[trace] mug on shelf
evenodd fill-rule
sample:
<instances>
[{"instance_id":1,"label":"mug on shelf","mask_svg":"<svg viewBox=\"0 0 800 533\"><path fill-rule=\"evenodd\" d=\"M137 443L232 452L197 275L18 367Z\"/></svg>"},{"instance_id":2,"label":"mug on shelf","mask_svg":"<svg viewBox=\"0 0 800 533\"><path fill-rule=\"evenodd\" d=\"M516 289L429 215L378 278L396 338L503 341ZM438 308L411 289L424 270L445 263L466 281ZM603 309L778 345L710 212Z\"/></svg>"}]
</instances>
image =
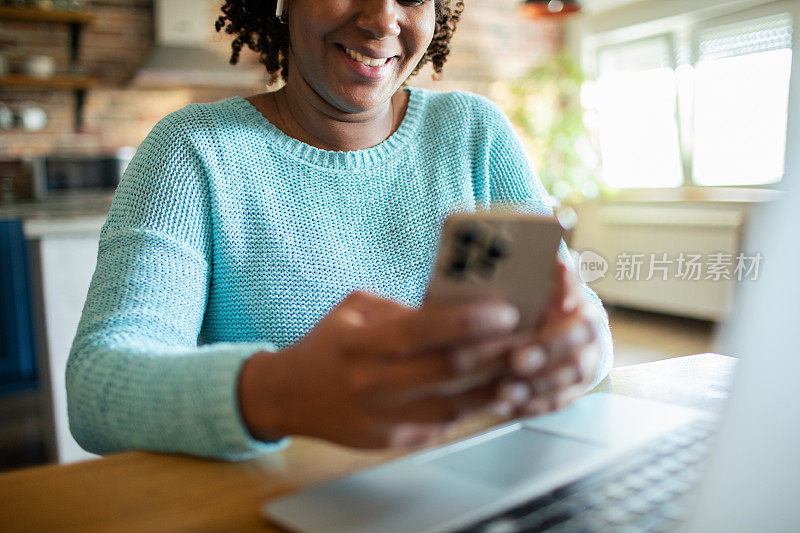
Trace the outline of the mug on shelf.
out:
<instances>
[{"instance_id":1,"label":"mug on shelf","mask_svg":"<svg viewBox=\"0 0 800 533\"><path fill-rule=\"evenodd\" d=\"M33 104L23 104L17 111L17 116L22 129L28 132L40 131L46 127L48 119L46 112L40 106Z\"/></svg>"},{"instance_id":2,"label":"mug on shelf","mask_svg":"<svg viewBox=\"0 0 800 533\"><path fill-rule=\"evenodd\" d=\"M10 107L4 103L0 101L0 131L13 129L15 122L15 118L14 113Z\"/></svg>"},{"instance_id":3,"label":"mug on shelf","mask_svg":"<svg viewBox=\"0 0 800 533\"><path fill-rule=\"evenodd\" d=\"M29 57L25 60L24 67L25 73L31 76L39 78L47 78L51 77L55 74L56 66L55 60L52 56L42 55L34 55Z\"/></svg>"}]
</instances>

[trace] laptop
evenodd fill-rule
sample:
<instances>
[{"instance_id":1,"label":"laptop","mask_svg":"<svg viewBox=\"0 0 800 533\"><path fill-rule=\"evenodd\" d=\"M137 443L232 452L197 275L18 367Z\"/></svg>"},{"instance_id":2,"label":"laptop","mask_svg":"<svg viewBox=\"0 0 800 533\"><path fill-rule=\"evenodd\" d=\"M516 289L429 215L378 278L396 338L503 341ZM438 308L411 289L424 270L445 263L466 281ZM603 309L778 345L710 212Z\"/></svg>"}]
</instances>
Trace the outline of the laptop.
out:
<instances>
[{"instance_id":1,"label":"laptop","mask_svg":"<svg viewBox=\"0 0 800 533\"><path fill-rule=\"evenodd\" d=\"M790 189L784 199L757 214L745 249L760 250L765 260L760 280L745 285L737 297L736 311L720 336L720 352L740 356L739 371L720 424L707 413L667 404L602 393L589 394L565 410L532 419L515 421L458 442L405 457L265 504L264 517L296 532L425 532L480 531L490 533L522 531L645 531L739 532L800 530L800 508L794 491L800 469L800 416L795 408L800 370L800 341L794 333L800 320L800 242L796 234L800 225L800 47L795 39L789 114L785 186Z\"/></svg>"}]
</instances>

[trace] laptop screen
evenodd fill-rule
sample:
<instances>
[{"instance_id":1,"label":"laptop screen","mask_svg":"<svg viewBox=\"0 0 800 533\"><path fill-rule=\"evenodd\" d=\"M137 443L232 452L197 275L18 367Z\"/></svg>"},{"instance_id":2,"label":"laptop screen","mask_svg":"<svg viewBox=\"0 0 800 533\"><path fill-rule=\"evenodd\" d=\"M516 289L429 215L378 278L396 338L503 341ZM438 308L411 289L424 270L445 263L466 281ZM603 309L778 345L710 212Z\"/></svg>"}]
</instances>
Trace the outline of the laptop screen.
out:
<instances>
[{"instance_id":1,"label":"laptop screen","mask_svg":"<svg viewBox=\"0 0 800 533\"><path fill-rule=\"evenodd\" d=\"M794 37L787 137L786 169L783 184L787 192L784 200L757 208L747 233L744 249L762 252L763 262L759 278L740 287L733 316L721 331L719 352L741 357L739 370L710 464L709 474L701 487L695 514L690 521L690 531L796 531L800 520L800 510L795 493L796 473L800 471L800 414L797 410L800 369L800 341L797 337L800 322L800 146L800 39Z\"/></svg>"}]
</instances>

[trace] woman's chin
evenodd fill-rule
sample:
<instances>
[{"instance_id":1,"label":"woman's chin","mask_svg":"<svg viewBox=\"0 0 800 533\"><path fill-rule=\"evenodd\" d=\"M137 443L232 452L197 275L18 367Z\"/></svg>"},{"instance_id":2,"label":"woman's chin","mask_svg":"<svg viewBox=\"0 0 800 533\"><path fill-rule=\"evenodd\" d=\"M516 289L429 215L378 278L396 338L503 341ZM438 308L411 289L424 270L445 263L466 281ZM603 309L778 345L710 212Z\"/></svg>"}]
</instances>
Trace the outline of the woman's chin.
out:
<instances>
[{"instance_id":1,"label":"woman's chin","mask_svg":"<svg viewBox=\"0 0 800 533\"><path fill-rule=\"evenodd\" d=\"M343 91L337 97L338 102L337 107L344 112L352 114L364 113L384 105L390 100L396 91L380 90L369 90L360 89L356 90Z\"/></svg>"}]
</instances>

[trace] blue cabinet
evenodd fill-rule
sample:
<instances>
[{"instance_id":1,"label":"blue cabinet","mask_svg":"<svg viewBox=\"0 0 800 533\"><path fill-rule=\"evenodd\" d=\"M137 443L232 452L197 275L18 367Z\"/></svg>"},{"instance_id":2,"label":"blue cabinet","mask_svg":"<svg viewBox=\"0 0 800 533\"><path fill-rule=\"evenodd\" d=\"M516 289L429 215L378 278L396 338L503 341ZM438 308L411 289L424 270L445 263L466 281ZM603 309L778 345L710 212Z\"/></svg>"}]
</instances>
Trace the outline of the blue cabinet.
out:
<instances>
[{"instance_id":1,"label":"blue cabinet","mask_svg":"<svg viewBox=\"0 0 800 533\"><path fill-rule=\"evenodd\" d=\"M0 220L0 394L16 390L37 387L37 378L35 348L31 301L28 247L23 233L22 222L18 220Z\"/></svg>"}]
</instances>

